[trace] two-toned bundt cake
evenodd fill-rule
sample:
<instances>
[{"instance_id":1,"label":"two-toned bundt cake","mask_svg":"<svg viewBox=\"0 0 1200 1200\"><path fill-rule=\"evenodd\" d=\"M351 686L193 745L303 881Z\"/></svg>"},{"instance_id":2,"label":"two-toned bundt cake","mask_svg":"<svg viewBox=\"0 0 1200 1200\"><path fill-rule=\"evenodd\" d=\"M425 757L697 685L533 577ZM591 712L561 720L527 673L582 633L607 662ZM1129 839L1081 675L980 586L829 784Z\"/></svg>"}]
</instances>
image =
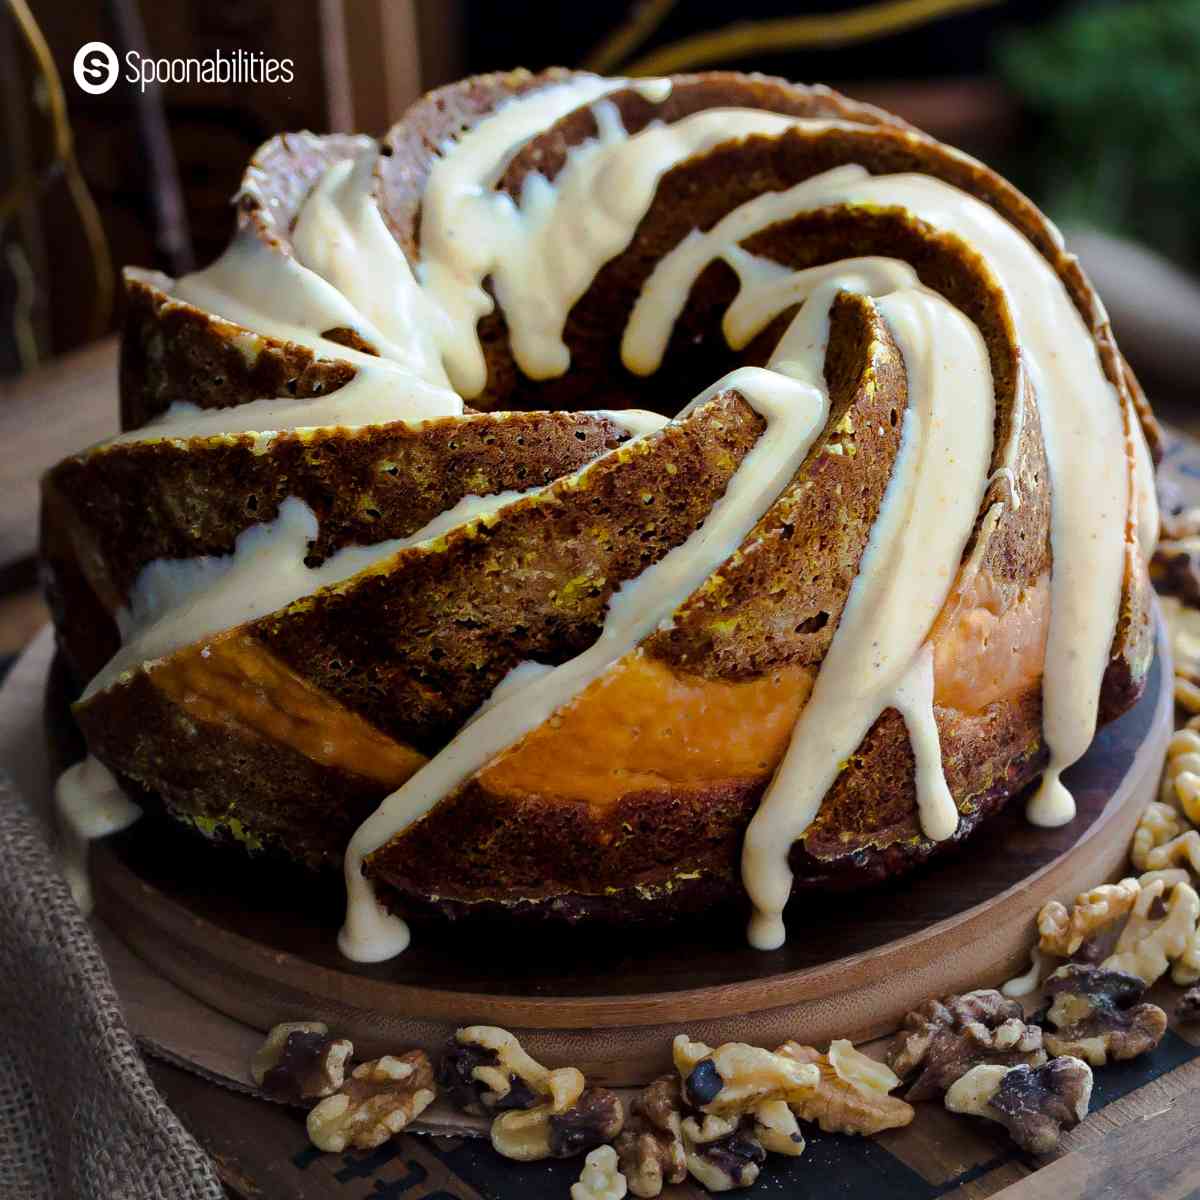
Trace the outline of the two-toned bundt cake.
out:
<instances>
[{"instance_id":1,"label":"two-toned bundt cake","mask_svg":"<svg viewBox=\"0 0 1200 1200\"><path fill-rule=\"evenodd\" d=\"M1044 769L1030 816L1049 825L1073 815L1059 775L1142 689L1152 651L1145 561L1157 529L1150 451L1156 427L1088 282L1046 218L989 169L883 113L823 89L728 73L634 81L553 70L474 78L421 99L384 138L283 134L258 151L237 196L238 234L217 264L180 280L130 270L121 373L122 435L62 462L44 480L44 548L61 647L86 687L75 711L94 760L200 831L315 868L345 867L350 903L341 945L352 958L382 959L405 944L404 911L545 910L578 918L661 916L748 894L755 945L778 946L790 893L890 878L965 837Z\"/></svg>"}]
</instances>

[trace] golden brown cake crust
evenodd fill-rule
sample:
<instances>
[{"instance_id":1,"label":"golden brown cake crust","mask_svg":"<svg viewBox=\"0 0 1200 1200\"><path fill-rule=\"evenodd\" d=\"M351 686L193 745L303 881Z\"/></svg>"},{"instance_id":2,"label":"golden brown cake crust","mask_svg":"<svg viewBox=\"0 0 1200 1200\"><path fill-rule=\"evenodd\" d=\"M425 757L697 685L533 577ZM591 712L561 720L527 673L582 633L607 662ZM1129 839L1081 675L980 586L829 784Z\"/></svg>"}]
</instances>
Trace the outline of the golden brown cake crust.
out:
<instances>
[{"instance_id":1,"label":"golden brown cake crust","mask_svg":"<svg viewBox=\"0 0 1200 1200\"><path fill-rule=\"evenodd\" d=\"M382 730L424 749L435 747L475 711L510 669L528 659L562 661L595 640L612 591L683 541L699 525L762 430L762 420L736 395L724 392L684 421L597 463L581 485L566 476L542 494L520 502L493 528L453 531L429 549L400 551L391 570L357 578L353 587L327 589L245 627L278 658ZM652 513L641 497L658 492L668 464L690 485L663 496ZM95 696L82 709L103 708L116 688Z\"/></svg>"},{"instance_id":2,"label":"golden brown cake crust","mask_svg":"<svg viewBox=\"0 0 1200 1200\"><path fill-rule=\"evenodd\" d=\"M120 445L63 460L43 480L43 558L52 584L64 597L56 606L56 623L62 643L80 676L94 675L116 648L113 614L124 605L140 571L152 561L232 553L238 536L255 524L274 521L284 500L297 496L317 515L320 531L308 550L307 563L314 567L344 547L411 536L466 496L528 490L572 473L629 436L609 418L594 414L526 413L500 423L485 415L434 420L415 427L401 422L349 430L340 428L281 434L260 449L253 434Z\"/></svg>"},{"instance_id":3,"label":"golden brown cake crust","mask_svg":"<svg viewBox=\"0 0 1200 1200\"><path fill-rule=\"evenodd\" d=\"M126 430L138 428L165 412L172 403L183 402L202 408L228 408L263 397L309 398L333 392L353 378L356 371L350 363L318 358L308 348L253 332L169 297L170 279L157 273L128 269L124 273L125 315L120 354L121 426Z\"/></svg>"}]
</instances>

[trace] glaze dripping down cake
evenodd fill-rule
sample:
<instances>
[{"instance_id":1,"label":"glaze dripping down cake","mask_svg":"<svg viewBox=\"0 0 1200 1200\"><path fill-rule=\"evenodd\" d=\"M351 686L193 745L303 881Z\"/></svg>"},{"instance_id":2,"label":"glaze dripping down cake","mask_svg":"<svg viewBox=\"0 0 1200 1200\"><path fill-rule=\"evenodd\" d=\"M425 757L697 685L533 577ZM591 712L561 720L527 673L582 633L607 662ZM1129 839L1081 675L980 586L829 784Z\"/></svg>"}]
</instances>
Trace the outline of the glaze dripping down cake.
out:
<instances>
[{"instance_id":1,"label":"glaze dripping down cake","mask_svg":"<svg viewBox=\"0 0 1200 1200\"><path fill-rule=\"evenodd\" d=\"M661 917L748 895L754 945L780 945L789 895L892 878L965 837L1043 771L1029 814L1042 825L1071 820L1072 802L1058 775L1142 689L1152 652L1146 560L1156 534L1152 417L1087 280L1048 220L992 171L884 113L821 88L728 73L633 81L553 70L474 78L427 95L383 138L281 134L256 153L237 197L238 233L215 265L179 280L130 269L121 368L122 435L60 463L45 478L43 547L61 647L85 688L75 710L97 772L209 836L315 868L345 869L350 903L341 945L351 958L382 959L404 948L403 913L524 912L619 921Z\"/></svg>"}]
</instances>

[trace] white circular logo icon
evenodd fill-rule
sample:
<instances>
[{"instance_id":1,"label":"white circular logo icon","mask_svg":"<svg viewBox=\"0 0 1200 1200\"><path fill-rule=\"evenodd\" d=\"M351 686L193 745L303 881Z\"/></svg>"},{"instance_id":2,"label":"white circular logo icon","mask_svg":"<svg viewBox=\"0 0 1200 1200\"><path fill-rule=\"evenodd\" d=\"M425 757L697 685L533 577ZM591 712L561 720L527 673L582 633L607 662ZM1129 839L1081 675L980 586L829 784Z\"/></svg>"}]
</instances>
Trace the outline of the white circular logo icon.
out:
<instances>
[{"instance_id":1,"label":"white circular logo icon","mask_svg":"<svg viewBox=\"0 0 1200 1200\"><path fill-rule=\"evenodd\" d=\"M85 92L95 95L107 92L116 82L119 72L119 61L116 52L106 43L99 41L92 41L83 45L74 57L73 70L76 83Z\"/></svg>"}]
</instances>

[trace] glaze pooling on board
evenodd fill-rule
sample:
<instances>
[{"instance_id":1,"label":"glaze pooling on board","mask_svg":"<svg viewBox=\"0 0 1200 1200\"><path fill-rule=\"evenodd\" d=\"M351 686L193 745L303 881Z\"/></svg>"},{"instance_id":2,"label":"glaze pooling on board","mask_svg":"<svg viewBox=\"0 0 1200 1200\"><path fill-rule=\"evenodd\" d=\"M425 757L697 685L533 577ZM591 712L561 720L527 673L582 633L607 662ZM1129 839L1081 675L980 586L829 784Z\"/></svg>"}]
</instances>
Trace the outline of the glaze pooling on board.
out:
<instances>
[{"instance_id":1,"label":"glaze pooling on board","mask_svg":"<svg viewBox=\"0 0 1200 1200\"><path fill-rule=\"evenodd\" d=\"M1011 998L1022 998L1033 994L1037 989L1043 974L1051 960L1036 944L1030 951L1030 965L1026 972L1010 979L1002 985L1001 990L1004 995Z\"/></svg>"},{"instance_id":2,"label":"glaze pooling on board","mask_svg":"<svg viewBox=\"0 0 1200 1200\"><path fill-rule=\"evenodd\" d=\"M111 772L96 757L89 756L64 771L55 785L54 805L59 837L59 859L71 893L81 911L87 916L92 910L92 891L87 866L87 849L89 842L129 828L141 815L141 809L129 799Z\"/></svg>"},{"instance_id":3,"label":"glaze pooling on board","mask_svg":"<svg viewBox=\"0 0 1200 1200\"><path fill-rule=\"evenodd\" d=\"M1137 420L1105 376L1094 342L1058 275L1023 235L990 207L939 179L919 174L872 175L852 163L744 202L704 232L694 231L658 261L628 319L620 348L626 368L641 375L655 371L696 278L714 260L729 264L740 284L722 325L729 346L740 349L782 312L801 304L764 368L739 368L692 401L676 420L724 390L735 390L763 419L766 428L703 523L686 541L615 593L597 642L561 666L526 663L510 673L459 734L382 804L354 835L346 854L347 918L339 943L350 957L373 962L403 950L409 931L380 904L363 872L364 860L640 648L732 554L789 483L823 429L830 409L824 374L830 308L841 291L870 297L902 354L909 393L897 459L856 578L810 697L746 836L742 873L755 908L750 940L759 947L779 946L792 879L787 852L809 827L845 761L886 707L901 711L915 753L920 829L933 841L954 836L959 816L944 777L934 711L931 628L955 587L979 565L962 556L978 520L986 530L1022 502L1015 467L1025 385L1036 398L1050 470L1053 570L1044 681L1044 731L1052 761L1029 815L1045 825L1069 821L1074 808L1058 777L1094 736L1100 688L1118 617L1128 528L1147 551L1156 525L1149 458ZM261 446L282 430L454 417L488 381L477 322L499 306L517 365L532 379L556 378L571 366L563 335L569 312L605 264L629 246L663 176L675 166L726 142L857 126L748 109L710 109L628 135L610 95L627 82L580 75L510 98L435 156L421 200L420 259L413 267L387 229L374 195L379 150L373 142L325 171L297 213L290 254L268 246L245 228L217 264L175 284L174 298L355 367L354 379L330 395L307 400L257 400L230 410L203 411L180 404L121 442L252 432ZM412 539L344 550L313 571L302 564L317 518L298 500L285 501L275 522L246 531L226 558L150 564L121 623L126 645L89 686L90 695L165 653L373 569L424 538L497 514L522 495L466 499ZM745 252L740 243L772 225L829 205L898 207L978 251L1010 309L1021 353L1013 431L993 472L994 390L987 351L977 328L901 261L866 256L797 272ZM529 173L516 199L495 188L519 148L580 106L590 106L598 133L569 149L555 179ZM336 327L353 329L377 354L346 349L321 335ZM665 422L648 414L623 415L632 437L649 437ZM1007 484L1007 498L980 512L995 479ZM648 99L667 95L669 80L636 85Z\"/></svg>"}]
</instances>

